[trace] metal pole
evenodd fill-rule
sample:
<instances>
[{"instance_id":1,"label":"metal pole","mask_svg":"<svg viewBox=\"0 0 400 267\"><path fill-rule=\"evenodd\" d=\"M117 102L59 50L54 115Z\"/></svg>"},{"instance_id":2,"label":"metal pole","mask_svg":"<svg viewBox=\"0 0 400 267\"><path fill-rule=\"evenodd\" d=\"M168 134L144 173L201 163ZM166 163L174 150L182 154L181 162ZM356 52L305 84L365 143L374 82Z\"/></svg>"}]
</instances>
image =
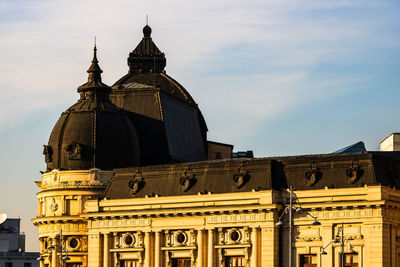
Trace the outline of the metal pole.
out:
<instances>
[{"instance_id":1,"label":"metal pole","mask_svg":"<svg viewBox=\"0 0 400 267\"><path fill-rule=\"evenodd\" d=\"M60 252L59 259L60 267L63 267L62 254L62 230L61 230L59 235L60 239L59 241L60 243L59 242Z\"/></svg>"},{"instance_id":2,"label":"metal pole","mask_svg":"<svg viewBox=\"0 0 400 267\"><path fill-rule=\"evenodd\" d=\"M342 223L341 230L341 251L342 255L341 256L341 267L344 267L344 258L345 260L344 255L344 223Z\"/></svg>"},{"instance_id":3,"label":"metal pole","mask_svg":"<svg viewBox=\"0 0 400 267\"><path fill-rule=\"evenodd\" d=\"M289 215L289 252L288 258L289 262L288 266L291 267L292 265L292 230L293 220L292 216L293 202L293 188L294 187L290 186L290 198Z\"/></svg>"}]
</instances>

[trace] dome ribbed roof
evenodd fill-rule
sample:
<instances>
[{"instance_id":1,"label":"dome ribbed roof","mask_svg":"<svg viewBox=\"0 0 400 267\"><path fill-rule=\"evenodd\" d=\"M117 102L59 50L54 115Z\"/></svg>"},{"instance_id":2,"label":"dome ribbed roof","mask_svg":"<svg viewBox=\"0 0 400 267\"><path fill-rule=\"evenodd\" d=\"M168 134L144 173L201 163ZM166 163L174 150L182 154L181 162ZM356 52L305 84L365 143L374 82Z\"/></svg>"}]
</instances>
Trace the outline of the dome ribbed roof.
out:
<instances>
[{"instance_id":1,"label":"dome ribbed roof","mask_svg":"<svg viewBox=\"0 0 400 267\"><path fill-rule=\"evenodd\" d=\"M48 145L45 145L43 151L47 165L47 171L54 169L63 169L72 170L96 168L107 170L123 167L140 165L140 150L136 131L126 112L122 110L110 102L109 95L111 88L101 81L101 75L102 71L98 64L96 46L94 49L94 55L91 66L87 71L89 74L88 82L79 87L80 98L77 103L72 106L63 113L54 127L50 136Z\"/></svg>"},{"instance_id":2,"label":"dome ribbed roof","mask_svg":"<svg viewBox=\"0 0 400 267\"><path fill-rule=\"evenodd\" d=\"M165 72L166 62L165 54L158 48L151 37L152 30L147 24L143 29L143 38L129 55L128 60L129 72L114 84L110 96L111 101L119 107L130 112L131 118L136 127L141 148L141 164L146 165L177 162L206 160L207 156L207 127L201 112L197 104L186 89L178 82Z\"/></svg>"}]
</instances>

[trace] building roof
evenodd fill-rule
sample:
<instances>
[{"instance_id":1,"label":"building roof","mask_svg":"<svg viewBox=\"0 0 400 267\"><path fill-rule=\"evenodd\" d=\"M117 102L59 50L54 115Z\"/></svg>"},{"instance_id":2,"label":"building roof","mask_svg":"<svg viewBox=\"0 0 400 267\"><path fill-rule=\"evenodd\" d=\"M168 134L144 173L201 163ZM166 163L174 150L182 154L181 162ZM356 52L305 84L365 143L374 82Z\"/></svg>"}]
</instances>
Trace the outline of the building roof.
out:
<instances>
[{"instance_id":1,"label":"building roof","mask_svg":"<svg viewBox=\"0 0 400 267\"><path fill-rule=\"evenodd\" d=\"M367 151L365 147L365 146L364 142L360 141L361 142L358 142L349 146L347 146L332 153L363 153Z\"/></svg>"},{"instance_id":2,"label":"building roof","mask_svg":"<svg viewBox=\"0 0 400 267\"><path fill-rule=\"evenodd\" d=\"M80 95L78 102L65 111L58 120L51 133L48 145L44 146L44 153L48 172L53 169L68 170L88 169L96 167L105 170L109 170L120 167L135 166L139 165L140 161L140 148L138 142L136 130L128 116L125 112L109 101L109 95L111 88L102 82L101 77L102 70L98 64L96 46L94 49L94 55L91 66L87 71L89 73L88 82L77 88Z\"/></svg>"},{"instance_id":3,"label":"building roof","mask_svg":"<svg viewBox=\"0 0 400 267\"><path fill-rule=\"evenodd\" d=\"M122 109L129 112L132 121L136 128L141 151L141 164L144 165L205 160L207 156L207 126L200 110L194 100L185 88L174 79L165 73L166 60L165 56L151 39L151 29L147 24L143 30L144 36L137 46L129 55L128 60L129 72L112 86L110 97L111 101Z\"/></svg>"},{"instance_id":4,"label":"building roof","mask_svg":"<svg viewBox=\"0 0 400 267\"><path fill-rule=\"evenodd\" d=\"M103 196L109 199L119 199L152 196L197 195L197 194L216 193L247 192L254 190L284 189L293 186L298 190L332 188L361 187L367 185L375 185L379 184L400 188L400 153L369 152L364 154L331 154L265 158L219 160L151 166L139 168L131 168L117 169Z\"/></svg>"}]
</instances>

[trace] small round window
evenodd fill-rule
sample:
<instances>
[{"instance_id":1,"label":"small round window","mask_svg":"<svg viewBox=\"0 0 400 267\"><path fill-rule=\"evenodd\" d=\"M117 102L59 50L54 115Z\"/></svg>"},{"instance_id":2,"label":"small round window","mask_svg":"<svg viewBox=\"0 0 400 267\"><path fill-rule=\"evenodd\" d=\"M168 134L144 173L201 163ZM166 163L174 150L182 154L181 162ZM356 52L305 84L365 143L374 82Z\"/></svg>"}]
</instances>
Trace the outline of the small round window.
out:
<instances>
[{"instance_id":1,"label":"small round window","mask_svg":"<svg viewBox=\"0 0 400 267\"><path fill-rule=\"evenodd\" d=\"M176 236L176 240L179 244L183 244L186 240L186 237L184 233L183 232L179 232Z\"/></svg>"},{"instance_id":2,"label":"small round window","mask_svg":"<svg viewBox=\"0 0 400 267\"><path fill-rule=\"evenodd\" d=\"M126 235L124 239L124 243L128 246L132 245L134 243L134 239L132 235L128 234L129 235Z\"/></svg>"},{"instance_id":3,"label":"small round window","mask_svg":"<svg viewBox=\"0 0 400 267\"><path fill-rule=\"evenodd\" d=\"M236 230L232 230L230 233L230 239L235 242L236 242L240 239L240 235L239 231L235 229Z\"/></svg>"},{"instance_id":4,"label":"small round window","mask_svg":"<svg viewBox=\"0 0 400 267\"><path fill-rule=\"evenodd\" d=\"M75 248L77 248L79 244L79 242L76 238L72 238L69 242L69 246L74 249Z\"/></svg>"}]
</instances>

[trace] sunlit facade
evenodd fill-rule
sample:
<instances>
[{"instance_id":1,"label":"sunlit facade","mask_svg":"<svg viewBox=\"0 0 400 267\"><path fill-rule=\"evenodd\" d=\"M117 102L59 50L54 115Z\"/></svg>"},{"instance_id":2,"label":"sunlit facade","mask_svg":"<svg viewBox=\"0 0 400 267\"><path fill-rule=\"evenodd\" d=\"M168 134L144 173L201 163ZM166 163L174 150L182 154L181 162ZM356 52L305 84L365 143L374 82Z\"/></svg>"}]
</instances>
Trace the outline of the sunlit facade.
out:
<instances>
[{"instance_id":1,"label":"sunlit facade","mask_svg":"<svg viewBox=\"0 0 400 267\"><path fill-rule=\"evenodd\" d=\"M110 87L102 83L96 47L87 83L79 87L80 100L61 115L52 132L44 151L47 169L38 185L38 215L32 222L38 227L41 246L40 266L136 267L237 266L265 267L270 266L316 267L325 266L359 266L400 266L399 220L400 194L400 154L396 152L368 152L352 154L345 153L264 158L231 158L233 146L207 140L207 125L197 105L186 90L176 81L165 73L166 60L164 55L151 40L151 27L145 26L143 39L128 57L129 73Z\"/></svg>"}]
</instances>

